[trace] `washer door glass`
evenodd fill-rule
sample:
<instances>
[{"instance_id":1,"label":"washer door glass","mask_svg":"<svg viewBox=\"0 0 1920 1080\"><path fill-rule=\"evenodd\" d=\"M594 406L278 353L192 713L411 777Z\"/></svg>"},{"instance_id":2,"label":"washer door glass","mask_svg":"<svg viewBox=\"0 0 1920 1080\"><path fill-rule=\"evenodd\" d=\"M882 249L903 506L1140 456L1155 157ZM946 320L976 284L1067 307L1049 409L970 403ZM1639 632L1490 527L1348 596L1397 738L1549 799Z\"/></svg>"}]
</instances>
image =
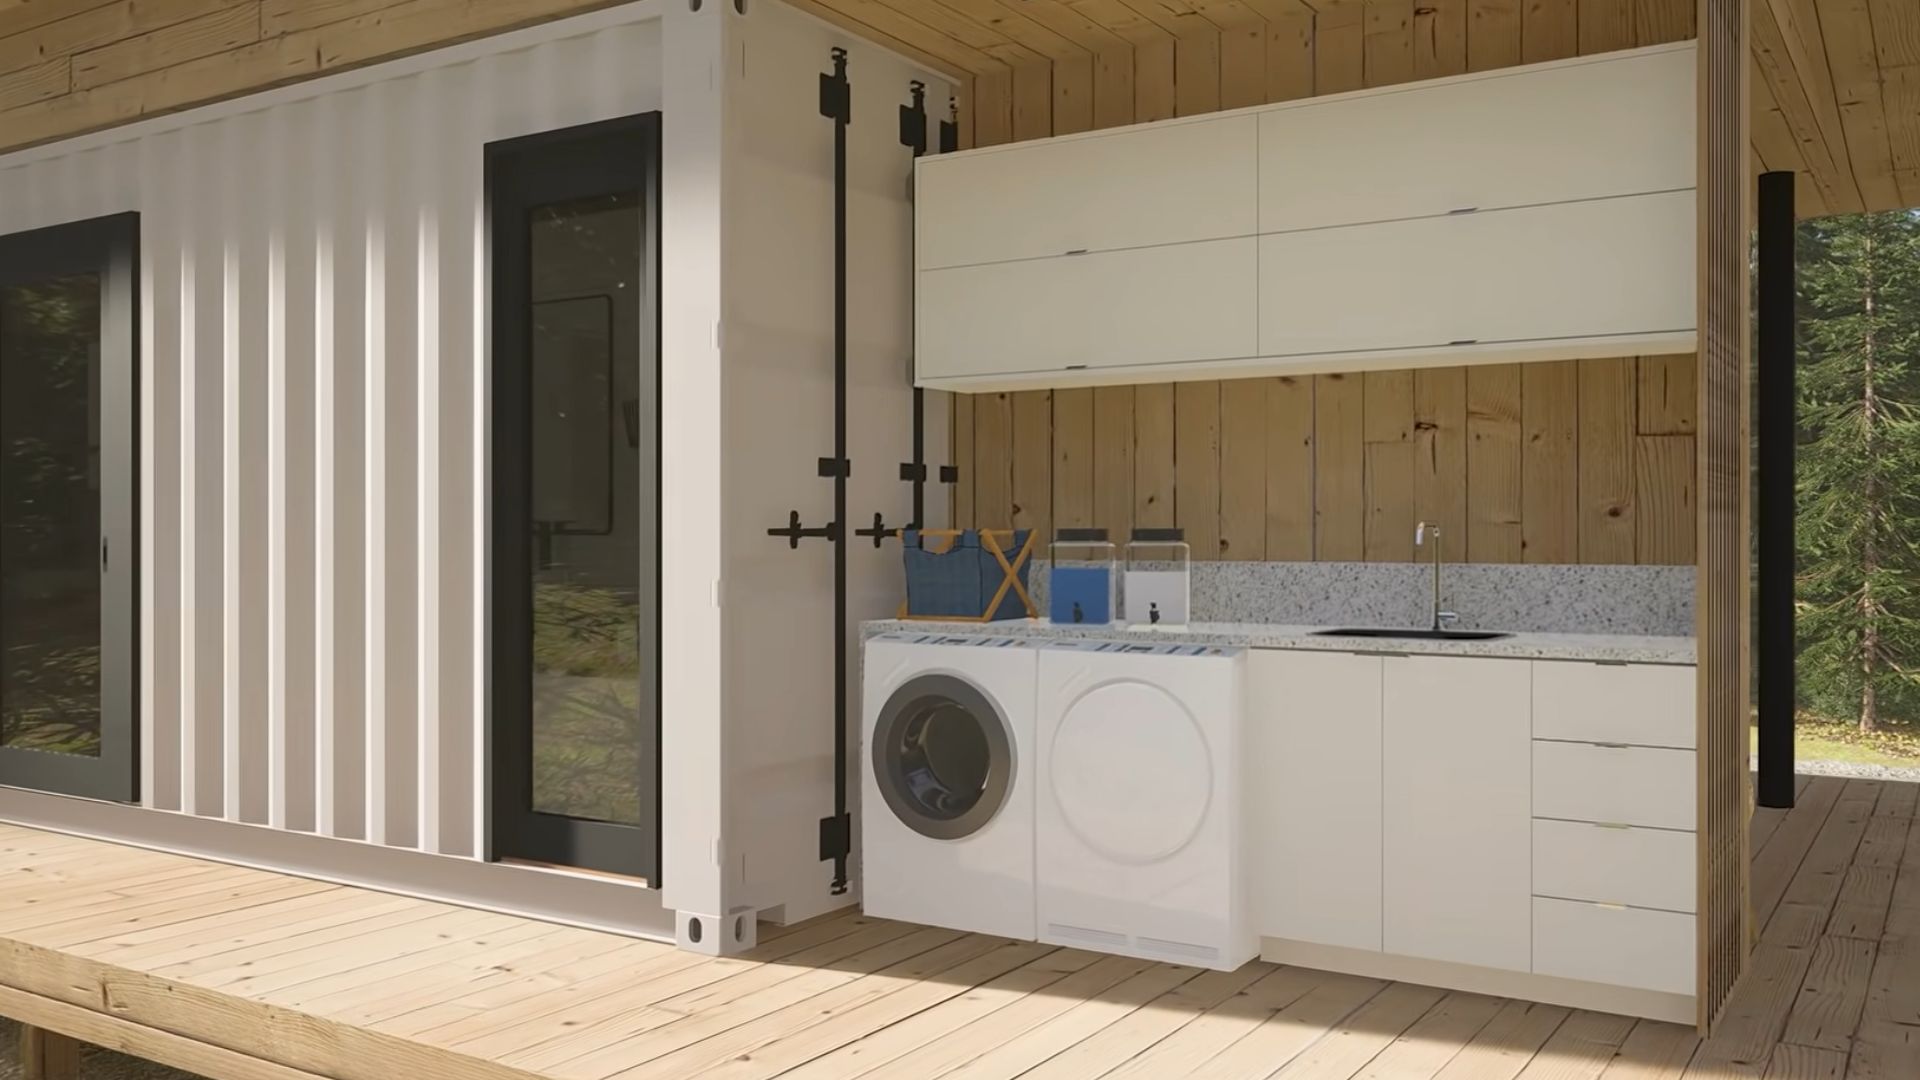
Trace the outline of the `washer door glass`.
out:
<instances>
[{"instance_id":1,"label":"washer door glass","mask_svg":"<svg viewBox=\"0 0 1920 1080\"><path fill-rule=\"evenodd\" d=\"M986 825L1007 800L1014 766L1009 727L997 708L972 684L949 675L922 675L909 680L893 693L876 719L872 743L872 768L885 802L902 823L928 838L949 840L968 836Z\"/></svg>"}]
</instances>

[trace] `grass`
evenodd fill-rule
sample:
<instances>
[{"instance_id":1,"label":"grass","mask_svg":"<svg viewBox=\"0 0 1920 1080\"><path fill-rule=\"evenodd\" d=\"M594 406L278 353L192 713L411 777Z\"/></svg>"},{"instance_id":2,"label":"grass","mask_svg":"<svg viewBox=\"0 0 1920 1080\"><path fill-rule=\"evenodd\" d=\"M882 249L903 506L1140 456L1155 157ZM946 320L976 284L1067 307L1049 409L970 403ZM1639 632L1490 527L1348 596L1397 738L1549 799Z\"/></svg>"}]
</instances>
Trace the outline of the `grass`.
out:
<instances>
[{"instance_id":1,"label":"grass","mask_svg":"<svg viewBox=\"0 0 1920 1080\"><path fill-rule=\"evenodd\" d=\"M1803 713L1796 718L1795 755L1797 761L1822 761L1904 768L1920 768L1920 731L1907 727L1884 729L1870 733L1861 733L1853 724L1833 721Z\"/></svg>"}]
</instances>

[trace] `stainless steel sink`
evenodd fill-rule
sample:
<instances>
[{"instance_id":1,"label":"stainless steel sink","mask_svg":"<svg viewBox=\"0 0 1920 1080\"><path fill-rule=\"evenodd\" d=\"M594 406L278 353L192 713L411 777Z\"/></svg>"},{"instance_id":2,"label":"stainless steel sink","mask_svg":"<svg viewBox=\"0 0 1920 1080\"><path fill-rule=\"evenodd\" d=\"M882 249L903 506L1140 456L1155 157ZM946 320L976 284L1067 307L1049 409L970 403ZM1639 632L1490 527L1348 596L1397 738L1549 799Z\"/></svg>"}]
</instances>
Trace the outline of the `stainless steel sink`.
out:
<instances>
[{"instance_id":1,"label":"stainless steel sink","mask_svg":"<svg viewBox=\"0 0 1920 1080\"><path fill-rule=\"evenodd\" d=\"M1312 632L1317 636L1329 636L1398 639L1484 641L1511 637L1512 633L1488 631L1437 629L1339 628Z\"/></svg>"}]
</instances>

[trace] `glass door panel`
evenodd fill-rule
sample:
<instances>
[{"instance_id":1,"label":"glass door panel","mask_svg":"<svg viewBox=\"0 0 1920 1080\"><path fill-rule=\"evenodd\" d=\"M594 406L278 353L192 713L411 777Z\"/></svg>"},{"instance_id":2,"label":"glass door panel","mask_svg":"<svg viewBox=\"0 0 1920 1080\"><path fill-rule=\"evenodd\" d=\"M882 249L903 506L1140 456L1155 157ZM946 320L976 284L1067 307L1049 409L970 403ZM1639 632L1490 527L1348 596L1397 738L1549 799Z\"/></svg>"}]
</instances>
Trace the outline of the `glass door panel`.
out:
<instances>
[{"instance_id":1,"label":"glass door panel","mask_svg":"<svg viewBox=\"0 0 1920 1080\"><path fill-rule=\"evenodd\" d=\"M126 215L0 237L0 783L131 802L135 797L133 519L134 258L139 220Z\"/></svg>"},{"instance_id":2,"label":"glass door panel","mask_svg":"<svg viewBox=\"0 0 1920 1080\"><path fill-rule=\"evenodd\" d=\"M658 692L657 117L646 116L528 137L488 147L488 189L492 212L494 362L491 776L492 855L658 879Z\"/></svg>"}]
</instances>

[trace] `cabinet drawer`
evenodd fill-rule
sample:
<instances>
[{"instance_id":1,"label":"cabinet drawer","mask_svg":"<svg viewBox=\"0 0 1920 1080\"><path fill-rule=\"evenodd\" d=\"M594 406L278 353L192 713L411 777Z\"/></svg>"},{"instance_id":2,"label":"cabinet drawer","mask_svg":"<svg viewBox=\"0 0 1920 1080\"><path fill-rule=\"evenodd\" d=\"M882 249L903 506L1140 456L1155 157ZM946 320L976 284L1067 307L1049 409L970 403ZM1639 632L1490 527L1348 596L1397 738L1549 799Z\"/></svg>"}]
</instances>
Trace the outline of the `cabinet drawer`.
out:
<instances>
[{"instance_id":1,"label":"cabinet drawer","mask_svg":"<svg viewBox=\"0 0 1920 1080\"><path fill-rule=\"evenodd\" d=\"M1537 819L1533 824L1533 891L1537 896L1610 903L1691 913L1695 911L1696 871L1696 838L1695 833Z\"/></svg>"},{"instance_id":2,"label":"cabinet drawer","mask_svg":"<svg viewBox=\"0 0 1920 1080\"><path fill-rule=\"evenodd\" d=\"M1101 251L1249 235L1257 232L1257 120L1252 114L1187 121L922 158L916 169L917 268L924 269L1056 256L1072 251Z\"/></svg>"},{"instance_id":3,"label":"cabinet drawer","mask_svg":"<svg viewBox=\"0 0 1920 1080\"><path fill-rule=\"evenodd\" d=\"M1692 749L1696 742L1695 706L1697 689L1696 669L1690 666L1646 665L1615 665L1568 661L1538 661L1534 663L1533 688L1534 734L1536 738Z\"/></svg>"},{"instance_id":4,"label":"cabinet drawer","mask_svg":"<svg viewBox=\"0 0 1920 1080\"><path fill-rule=\"evenodd\" d=\"M1683 830L1695 829L1696 801L1695 755L1692 751L1545 741L1533 742L1533 817Z\"/></svg>"},{"instance_id":5,"label":"cabinet drawer","mask_svg":"<svg viewBox=\"0 0 1920 1080\"><path fill-rule=\"evenodd\" d=\"M1534 901L1533 971L1538 974L1687 995L1696 993L1695 957L1697 948L1694 915L1536 897Z\"/></svg>"},{"instance_id":6,"label":"cabinet drawer","mask_svg":"<svg viewBox=\"0 0 1920 1080\"><path fill-rule=\"evenodd\" d=\"M1239 239L929 271L917 274L917 379L985 376L1247 357L1256 345L1255 239Z\"/></svg>"}]
</instances>

